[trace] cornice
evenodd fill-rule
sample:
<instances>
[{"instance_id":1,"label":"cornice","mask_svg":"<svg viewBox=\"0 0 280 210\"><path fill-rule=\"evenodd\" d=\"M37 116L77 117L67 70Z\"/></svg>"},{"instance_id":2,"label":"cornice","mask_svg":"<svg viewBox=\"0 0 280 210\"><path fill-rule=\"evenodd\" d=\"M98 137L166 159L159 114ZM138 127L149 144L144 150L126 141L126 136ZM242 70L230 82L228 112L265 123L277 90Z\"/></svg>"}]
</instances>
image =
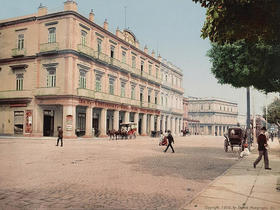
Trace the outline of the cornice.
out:
<instances>
[{"instance_id":1,"label":"cornice","mask_svg":"<svg viewBox=\"0 0 280 210\"><path fill-rule=\"evenodd\" d=\"M39 20L43 20L58 17L64 16L71 15L75 16L84 21L88 24L100 30L104 33L111 37L112 37L128 47L140 53L151 60L152 60L157 63L160 64L160 61L150 55L130 44L124 40L120 38L114 34L95 23L91 21L77 12L73 11L60 11L62 12L53 13L37 17L38 16L34 16L26 18L9 21L1 23L0 22L0 27L14 25L26 22L34 21Z\"/></svg>"}]
</instances>

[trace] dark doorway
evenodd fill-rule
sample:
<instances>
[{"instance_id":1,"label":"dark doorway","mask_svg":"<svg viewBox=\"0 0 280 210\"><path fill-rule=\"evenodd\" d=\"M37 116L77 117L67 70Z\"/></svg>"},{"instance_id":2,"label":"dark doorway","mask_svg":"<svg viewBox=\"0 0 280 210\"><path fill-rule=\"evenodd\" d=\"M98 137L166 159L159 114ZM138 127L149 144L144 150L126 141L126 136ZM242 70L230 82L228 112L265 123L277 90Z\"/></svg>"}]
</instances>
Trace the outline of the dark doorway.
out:
<instances>
[{"instance_id":1,"label":"dark doorway","mask_svg":"<svg viewBox=\"0 0 280 210\"><path fill-rule=\"evenodd\" d=\"M54 134L54 111L52 110L44 110L44 114L43 129L43 136L53 136Z\"/></svg>"},{"instance_id":2,"label":"dark doorway","mask_svg":"<svg viewBox=\"0 0 280 210\"><path fill-rule=\"evenodd\" d=\"M15 111L14 114L14 134L23 134L23 130L24 118L24 111Z\"/></svg>"},{"instance_id":3,"label":"dark doorway","mask_svg":"<svg viewBox=\"0 0 280 210\"><path fill-rule=\"evenodd\" d=\"M139 118L138 125L138 132L141 136L142 132L142 120L143 119Z\"/></svg>"}]
</instances>

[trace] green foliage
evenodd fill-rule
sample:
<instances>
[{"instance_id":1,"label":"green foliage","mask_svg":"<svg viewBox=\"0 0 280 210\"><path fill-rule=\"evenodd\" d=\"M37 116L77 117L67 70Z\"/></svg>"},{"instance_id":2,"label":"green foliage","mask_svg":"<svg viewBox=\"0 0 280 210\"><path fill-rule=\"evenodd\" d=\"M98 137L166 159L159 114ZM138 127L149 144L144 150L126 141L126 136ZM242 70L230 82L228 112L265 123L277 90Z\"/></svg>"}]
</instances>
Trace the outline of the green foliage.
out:
<instances>
[{"instance_id":1,"label":"green foliage","mask_svg":"<svg viewBox=\"0 0 280 210\"><path fill-rule=\"evenodd\" d=\"M280 92L280 44L266 44L263 42L249 43L244 40L240 40L231 44L221 44L213 43L211 48L207 54L210 58L212 65L211 71L218 80L219 84L229 84L237 88L254 86L255 88L264 92Z\"/></svg>"},{"instance_id":2,"label":"green foliage","mask_svg":"<svg viewBox=\"0 0 280 210\"><path fill-rule=\"evenodd\" d=\"M280 99L278 98L276 99L269 105L268 104L267 111L267 119L269 123L273 123L278 125L279 127L280 125ZM264 115L263 114L264 118L266 118L266 114L265 107L263 111Z\"/></svg>"},{"instance_id":3,"label":"green foliage","mask_svg":"<svg viewBox=\"0 0 280 210\"><path fill-rule=\"evenodd\" d=\"M193 0L194 2L202 4L200 5L207 8L206 17L201 36L204 38L209 38L211 42L224 43L232 43L243 38L248 42L256 42L262 40L272 42L280 42L280 0Z\"/></svg>"}]
</instances>

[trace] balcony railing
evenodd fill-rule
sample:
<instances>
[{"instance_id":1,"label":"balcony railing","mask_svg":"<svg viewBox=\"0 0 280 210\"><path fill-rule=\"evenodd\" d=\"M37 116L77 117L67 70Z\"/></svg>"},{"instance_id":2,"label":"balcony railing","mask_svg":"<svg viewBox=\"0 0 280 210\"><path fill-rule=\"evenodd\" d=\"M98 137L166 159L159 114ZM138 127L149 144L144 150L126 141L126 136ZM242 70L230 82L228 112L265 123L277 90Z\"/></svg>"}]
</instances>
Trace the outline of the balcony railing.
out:
<instances>
[{"instance_id":1,"label":"balcony railing","mask_svg":"<svg viewBox=\"0 0 280 210\"><path fill-rule=\"evenodd\" d=\"M24 90L18 91L14 90L10 90L8 91L0 91L0 99L18 98L28 98L32 97L32 91L30 90Z\"/></svg>"},{"instance_id":2,"label":"balcony railing","mask_svg":"<svg viewBox=\"0 0 280 210\"><path fill-rule=\"evenodd\" d=\"M94 98L95 96L95 92L92 90L80 88L78 88L77 91L77 95L80 96L88 98Z\"/></svg>"},{"instance_id":3,"label":"balcony railing","mask_svg":"<svg viewBox=\"0 0 280 210\"><path fill-rule=\"evenodd\" d=\"M79 52L81 52L92 57L97 57L95 55L96 51L95 51L91 48L87 46L80 44L77 46Z\"/></svg>"},{"instance_id":4,"label":"balcony railing","mask_svg":"<svg viewBox=\"0 0 280 210\"><path fill-rule=\"evenodd\" d=\"M60 88L58 87L41 87L43 88L38 88L34 90L34 95L37 96L55 95L59 95L60 93Z\"/></svg>"},{"instance_id":5,"label":"balcony railing","mask_svg":"<svg viewBox=\"0 0 280 210\"><path fill-rule=\"evenodd\" d=\"M78 88L77 91L77 95L80 96L88 98L92 98L104 101L115 102L123 104L146 108L157 109L157 105L152 103L145 102L138 100L133 99L126 97L122 97L117 95L113 95L108 93L100 92L87 89Z\"/></svg>"},{"instance_id":6,"label":"balcony railing","mask_svg":"<svg viewBox=\"0 0 280 210\"><path fill-rule=\"evenodd\" d=\"M161 79L148 74L146 72L142 72L142 74L140 70L141 69L133 68L128 64L122 62L114 58L112 58L105 54L100 52L95 51L91 48L87 46L80 44L78 44L77 48L79 52L81 52L95 59L97 59L111 65L125 70L142 77L155 82L160 83L161 81Z\"/></svg>"},{"instance_id":7,"label":"balcony railing","mask_svg":"<svg viewBox=\"0 0 280 210\"><path fill-rule=\"evenodd\" d=\"M40 44L40 52L49 52L58 51L59 49L59 43L55 42L51 43L46 43Z\"/></svg>"},{"instance_id":8,"label":"balcony railing","mask_svg":"<svg viewBox=\"0 0 280 210\"><path fill-rule=\"evenodd\" d=\"M26 49L24 48L21 49L15 48L13 49L12 50L12 57L25 56L26 54Z\"/></svg>"}]
</instances>

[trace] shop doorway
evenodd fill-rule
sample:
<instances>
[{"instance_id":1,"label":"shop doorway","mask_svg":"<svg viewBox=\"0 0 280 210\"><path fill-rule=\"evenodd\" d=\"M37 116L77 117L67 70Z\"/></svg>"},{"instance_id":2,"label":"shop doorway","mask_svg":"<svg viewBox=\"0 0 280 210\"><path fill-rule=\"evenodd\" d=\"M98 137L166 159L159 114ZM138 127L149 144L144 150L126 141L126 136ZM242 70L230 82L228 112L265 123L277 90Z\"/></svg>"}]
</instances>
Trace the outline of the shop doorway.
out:
<instances>
[{"instance_id":1,"label":"shop doorway","mask_svg":"<svg viewBox=\"0 0 280 210\"><path fill-rule=\"evenodd\" d=\"M54 134L54 111L52 110L44 110L44 114L43 127L43 136L53 136Z\"/></svg>"},{"instance_id":2,"label":"shop doorway","mask_svg":"<svg viewBox=\"0 0 280 210\"><path fill-rule=\"evenodd\" d=\"M138 132L141 136L142 132L142 118L139 117L138 126Z\"/></svg>"},{"instance_id":3,"label":"shop doorway","mask_svg":"<svg viewBox=\"0 0 280 210\"><path fill-rule=\"evenodd\" d=\"M15 111L14 114L14 134L21 135L23 134L23 130L24 118L24 111Z\"/></svg>"}]
</instances>

